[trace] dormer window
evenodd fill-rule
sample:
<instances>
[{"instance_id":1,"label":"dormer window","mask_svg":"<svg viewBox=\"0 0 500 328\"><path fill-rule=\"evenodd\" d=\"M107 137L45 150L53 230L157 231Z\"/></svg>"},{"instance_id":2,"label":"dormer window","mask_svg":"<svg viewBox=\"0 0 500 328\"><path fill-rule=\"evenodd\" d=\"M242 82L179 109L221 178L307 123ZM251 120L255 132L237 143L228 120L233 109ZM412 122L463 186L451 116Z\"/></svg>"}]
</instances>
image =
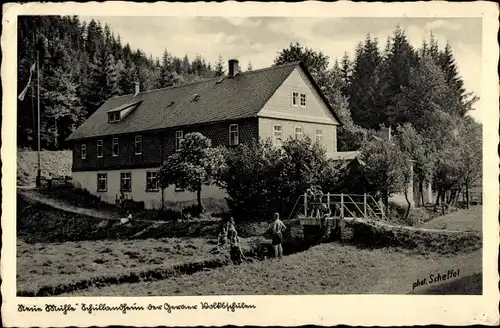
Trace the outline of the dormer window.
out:
<instances>
[{"instance_id":1,"label":"dormer window","mask_svg":"<svg viewBox=\"0 0 500 328\"><path fill-rule=\"evenodd\" d=\"M135 109L139 106L140 102L141 101L134 103L128 103L108 111L108 122L110 123L114 123L118 122L122 120L127 116Z\"/></svg>"},{"instance_id":2,"label":"dormer window","mask_svg":"<svg viewBox=\"0 0 500 328\"><path fill-rule=\"evenodd\" d=\"M114 123L120 121L120 112L110 112L112 113L108 113L108 119L109 123Z\"/></svg>"}]
</instances>

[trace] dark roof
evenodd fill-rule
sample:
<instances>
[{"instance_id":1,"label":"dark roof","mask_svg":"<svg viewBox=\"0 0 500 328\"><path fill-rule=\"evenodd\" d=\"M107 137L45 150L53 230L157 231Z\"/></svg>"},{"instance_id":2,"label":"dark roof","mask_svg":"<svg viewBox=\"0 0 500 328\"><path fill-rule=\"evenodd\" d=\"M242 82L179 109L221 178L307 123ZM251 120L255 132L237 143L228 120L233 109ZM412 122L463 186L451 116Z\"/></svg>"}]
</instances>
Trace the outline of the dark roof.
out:
<instances>
[{"instance_id":1,"label":"dark roof","mask_svg":"<svg viewBox=\"0 0 500 328\"><path fill-rule=\"evenodd\" d=\"M269 99L296 67L301 66L308 77L325 102L336 119L340 121L312 78L302 64L296 62L237 74L234 78L220 77L208 80L167 88L127 95L109 99L66 139L69 141L79 139L110 135L159 130L170 128L255 117ZM137 108L130 112L125 120L115 123L108 123L108 112L125 108L140 102Z\"/></svg>"}]
</instances>

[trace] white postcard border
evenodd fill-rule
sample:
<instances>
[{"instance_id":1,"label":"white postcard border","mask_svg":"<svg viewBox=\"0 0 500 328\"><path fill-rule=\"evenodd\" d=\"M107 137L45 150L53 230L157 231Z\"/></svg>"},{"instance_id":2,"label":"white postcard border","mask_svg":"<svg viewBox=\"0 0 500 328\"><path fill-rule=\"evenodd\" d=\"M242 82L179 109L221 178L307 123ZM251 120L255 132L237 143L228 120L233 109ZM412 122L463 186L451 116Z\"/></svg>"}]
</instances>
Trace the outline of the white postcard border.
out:
<instances>
[{"instance_id":1,"label":"white postcard border","mask_svg":"<svg viewBox=\"0 0 500 328\"><path fill-rule=\"evenodd\" d=\"M499 237L497 220L499 192L497 167L499 163L497 153L499 108L497 67L499 55L497 40L498 20L498 8L494 3L484 2L458 3L434 2L404 3L322 3L310 1L301 3L165 3L143 4L112 1L103 3L50 3L4 4L2 43L3 62L1 67L3 95L2 150L2 214L3 246L1 255L2 293L2 317L4 326L91 326L124 325L143 326L164 325L169 326L192 325L301 325L305 324L328 325L340 324L361 325L407 325L442 324L447 325L498 324L498 277L497 266ZM483 296L410 296L366 295L277 296L140 297L135 298L101 297L76 297L24 298L16 297L16 203L15 199L16 177L16 116L17 40L16 23L18 15L35 14L96 15L96 13L110 15L153 16L274 16L309 17L483 17L482 85L481 102L484 107L491 108L491 119L484 122L483 169L483 190L484 194L483 221L484 246L483 251ZM150 304L193 305L198 303L198 310L150 311L131 311L127 314L112 312L100 312L92 315L79 311L66 314L48 312L32 313L18 313L17 308L18 303L29 304L100 304L117 305L124 303L146 306ZM226 309L212 310L201 310L200 302L243 302L255 305L256 309L236 309L234 313Z\"/></svg>"}]
</instances>

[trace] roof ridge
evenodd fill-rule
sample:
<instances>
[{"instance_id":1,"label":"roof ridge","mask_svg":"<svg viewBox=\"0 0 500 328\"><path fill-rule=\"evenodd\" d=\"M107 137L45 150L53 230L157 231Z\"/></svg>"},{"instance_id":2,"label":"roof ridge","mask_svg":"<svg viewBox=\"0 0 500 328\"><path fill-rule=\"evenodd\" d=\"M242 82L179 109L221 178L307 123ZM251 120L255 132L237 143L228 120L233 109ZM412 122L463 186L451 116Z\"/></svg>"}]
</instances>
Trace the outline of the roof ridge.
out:
<instances>
[{"instance_id":1,"label":"roof ridge","mask_svg":"<svg viewBox=\"0 0 500 328\"><path fill-rule=\"evenodd\" d=\"M299 62L301 61L294 61L296 62L292 62L278 65L274 65L259 69L248 71L238 73L240 74L248 74L260 72L269 70L282 68L290 66L295 66L301 63Z\"/></svg>"},{"instance_id":2,"label":"roof ridge","mask_svg":"<svg viewBox=\"0 0 500 328\"><path fill-rule=\"evenodd\" d=\"M140 92L137 94L144 94L154 92L158 92L178 88L195 85L195 84L212 81L213 80L218 80L221 78L226 78L229 76L226 75L202 80L168 87L161 88ZM274 65L259 69L250 71L240 72L239 71L238 75L243 75L261 72L274 69L277 69L290 66L295 66L301 63L300 61L297 61L278 65ZM115 99L130 96L135 94L133 93L117 96L110 98L111 99Z\"/></svg>"},{"instance_id":3,"label":"roof ridge","mask_svg":"<svg viewBox=\"0 0 500 328\"><path fill-rule=\"evenodd\" d=\"M144 94L154 92L164 91L166 90L184 87L189 86L200 83L207 82L218 79L219 78L208 78L210 79L206 79L198 81L191 82L174 86L167 87L150 90L139 92L138 95L140 94ZM131 94L119 95L109 99L115 99L130 96L135 94L133 93L129 93Z\"/></svg>"}]
</instances>

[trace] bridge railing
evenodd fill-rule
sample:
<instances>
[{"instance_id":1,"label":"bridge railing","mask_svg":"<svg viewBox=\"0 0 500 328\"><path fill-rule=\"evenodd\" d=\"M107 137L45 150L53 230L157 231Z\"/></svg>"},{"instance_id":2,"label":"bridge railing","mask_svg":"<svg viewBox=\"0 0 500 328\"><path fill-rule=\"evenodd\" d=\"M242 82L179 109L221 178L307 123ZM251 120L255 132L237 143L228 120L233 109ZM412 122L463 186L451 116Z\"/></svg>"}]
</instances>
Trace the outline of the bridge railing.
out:
<instances>
[{"instance_id":1,"label":"bridge railing","mask_svg":"<svg viewBox=\"0 0 500 328\"><path fill-rule=\"evenodd\" d=\"M372 196L367 194L328 194L320 194L312 195L304 194L299 196L289 216L290 220L294 215L300 213L306 217L312 217L316 216L321 207L325 205L329 208L333 216L339 216L342 218L346 216L351 217L355 217L368 219L371 218L381 220L386 220L386 216L382 208Z\"/></svg>"}]
</instances>

